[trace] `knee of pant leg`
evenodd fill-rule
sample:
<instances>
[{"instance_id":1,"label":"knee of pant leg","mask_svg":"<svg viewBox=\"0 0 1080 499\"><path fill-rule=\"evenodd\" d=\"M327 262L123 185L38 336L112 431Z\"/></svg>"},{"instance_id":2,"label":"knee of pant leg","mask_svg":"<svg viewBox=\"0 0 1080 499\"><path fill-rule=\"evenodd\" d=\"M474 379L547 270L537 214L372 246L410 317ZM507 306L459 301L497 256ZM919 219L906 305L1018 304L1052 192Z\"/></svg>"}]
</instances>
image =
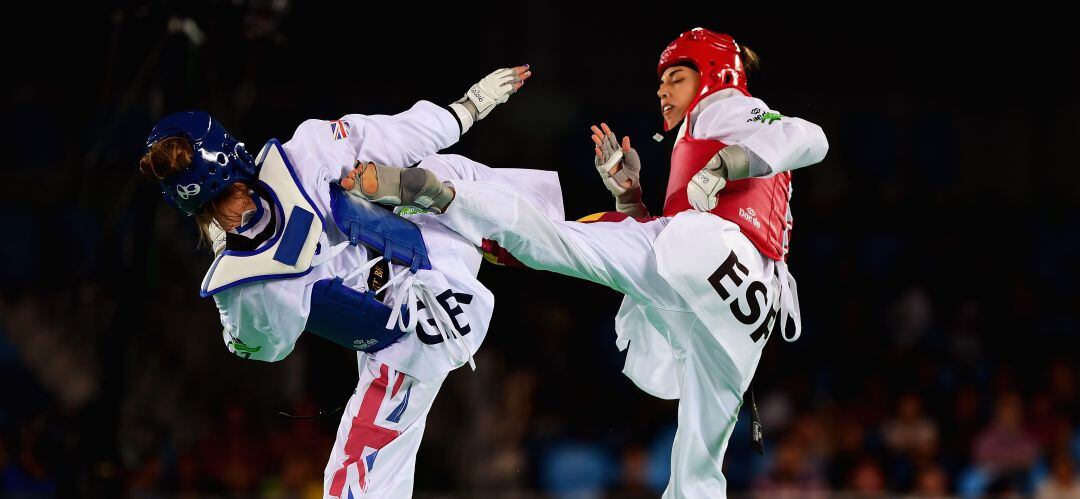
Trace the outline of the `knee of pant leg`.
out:
<instances>
[{"instance_id":1,"label":"knee of pant leg","mask_svg":"<svg viewBox=\"0 0 1080 499\"><path fill-rule=\"evenodd\" d=\"M458 178L457 170L444 159L443 155L437 154L433 154L423 158L416 166L433 172L441 179L445 180Z\"/></svg>"},{"instance_id":2,"label":"knee of pant leg","mask_svg":"<svg viewBox=\"0 0 1080 499\"><path fill-rule=\"evenodd\" d=\"M442 180L450 180L457 179L462 180L479 181L483 180L482 169L489 168L482 164L460 155L454 154L438 154L439 160L449 172L447 173L453 178L445 178Z\"/></svg>"}]
</instances>

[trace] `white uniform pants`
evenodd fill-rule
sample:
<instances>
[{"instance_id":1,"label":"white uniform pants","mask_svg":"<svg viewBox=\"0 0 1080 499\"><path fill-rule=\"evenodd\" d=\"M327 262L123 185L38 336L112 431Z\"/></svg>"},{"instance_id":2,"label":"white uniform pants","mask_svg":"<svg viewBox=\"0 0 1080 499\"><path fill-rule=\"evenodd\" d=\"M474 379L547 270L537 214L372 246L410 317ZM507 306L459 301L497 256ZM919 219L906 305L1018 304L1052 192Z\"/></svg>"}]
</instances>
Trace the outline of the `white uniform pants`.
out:
<instances>
[{"instance_id":1,"label":"white uniform pants","mask_svg":"<svg viewBox=\"0 0 1080 499\"><path fill-rule=\"evenodd\" d=\"M331 455L324 472L324 497L331 498L406 498L412 496L416 455L423 436L426 419L444 378L434 382L423 383L412 377L395 370L367 355L359 354L360 380L343 413Z\"/></svg>"},{"instance_id":2,"label":"white uniform pants","mask_svg":"<svg viewBox=\"0 0 1080 499\"><path fill-rule=\"evenodd\" d=\"M634 221L587 223L552 220L534 208L512 189L483 181L492 169L464 158L450 157L460 178L474 181L453 181L457 194L441 221L479 246L484 238L494 240L525 265L603 284L663 313L692 315L689 331L666 331L677 358L680 395L678 427L672 454L672 474L664 497L726 497L726 481L722 472L723 457L742 402L742 395L756 366L764 341L747 339L758 327L734 321L726 310L754 281L749 277L740 283L724 281L732 287L727 297L713 296L728 316L719 320L724 330L709 330L700 319L700 310L686 300L660 275L653 244L672 219L663 218L643 223ZM772 307L779 293L772 262L761 256L741 234L736 234L739 268L763 282L765 307ZM731 359L734 354L753 357L738 364Z\"/></svg>"}]
</instances>

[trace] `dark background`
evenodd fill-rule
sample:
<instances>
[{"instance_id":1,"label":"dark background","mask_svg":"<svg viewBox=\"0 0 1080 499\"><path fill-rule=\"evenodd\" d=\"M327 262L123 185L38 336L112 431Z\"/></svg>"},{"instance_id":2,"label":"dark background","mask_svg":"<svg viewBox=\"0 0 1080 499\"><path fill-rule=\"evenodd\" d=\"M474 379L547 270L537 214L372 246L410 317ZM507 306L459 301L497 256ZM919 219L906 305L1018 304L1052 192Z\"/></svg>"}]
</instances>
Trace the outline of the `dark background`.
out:
<instances>
[{"instance_id":1,"label":"dark background","mask_svg":"<svg viewBox=\"0 0 1080 499\"><path fill-rule=\"evenodd\" d=\"M1080 44L1063 11L944 17L933 8L901 6L806 12L693 7L683 2L658 3L638 11L616 3L402 4L280 2L117 2L79 8L41 4L7 18L0 227L0 491L10 495L82 497L304 496L318 490L338 418L299 422L275 415L281 409L307 415L342 404L356 384L355 355L307 335L288 358L274 365L243 361L225 351L214 305L196 294L210 255L196 246L196 229L136 175L135 164L151 124L168 112L207 109L247 144L288 137L303 119L400 112L420 98L446 105L492 69L529 62L535 72L525 89L449 149L490 165L559 170L569 218L611 208L611 201L592 168L588 126L602 120L633 139L643 158L647 205L660 209L671 137L658 145L648 138L660 129L655 68L659 52L679 33L697 25L728 33L760 54L764 67L749 76L750 90L776 110L821 124L832 146L824 162L794 174L792 271L798 277L805 332L794 345L775 338L766 349L754 383L768 438L764 458L750 452L745 410L728 450L726 472L732 490L803 497L829 490L920 495L1039 494L1080 488L1073 476L1080 449L1077 367L1080 235L1076 149L1080 136ZM650 398L621 375L612 321L620 296L594 285L550 274L486 266L480 275L499 303L477 369L452 372L430 415L416 470L417 495L452 497L605 496L656 497L666 482L676 403Z\"/></svg>"}]
</instances>

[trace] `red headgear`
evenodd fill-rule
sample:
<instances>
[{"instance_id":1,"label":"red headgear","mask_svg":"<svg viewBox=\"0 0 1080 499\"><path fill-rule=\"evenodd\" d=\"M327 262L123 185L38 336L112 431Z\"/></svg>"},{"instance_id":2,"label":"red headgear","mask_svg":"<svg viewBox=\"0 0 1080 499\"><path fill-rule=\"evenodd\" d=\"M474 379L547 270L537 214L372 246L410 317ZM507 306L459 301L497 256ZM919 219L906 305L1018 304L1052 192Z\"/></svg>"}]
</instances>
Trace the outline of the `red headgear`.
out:
<instances>
[{"instance_id":1,"label":"red headgear","mask_svg":"<svg viewBox=\"0 0 1080 499\"><path fill-rule=\"evenodd\" d=\"M662 76L665 69L680 63L690 63L695 66L701 77L701 89L699 94L689 106L687 112L691 112L700 100L717 91L726 88L735 88L748 96L746 74L740 57L741 49L731 36L717 33L703 28L695 28L682 34L667 46L660 56L658 67L658 76Z\"/></svg>"}]
</instances>

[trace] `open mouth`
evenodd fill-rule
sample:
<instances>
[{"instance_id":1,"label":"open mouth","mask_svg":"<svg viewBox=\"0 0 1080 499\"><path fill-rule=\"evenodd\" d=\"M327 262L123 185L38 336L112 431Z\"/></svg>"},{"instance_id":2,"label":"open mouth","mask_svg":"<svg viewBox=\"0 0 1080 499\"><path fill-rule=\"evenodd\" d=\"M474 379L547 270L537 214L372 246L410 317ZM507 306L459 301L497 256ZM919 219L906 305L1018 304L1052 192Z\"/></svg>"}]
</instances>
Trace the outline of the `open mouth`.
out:
<instances>
[{"instance_id":1,"label":"open mouth","mask_svg":"<svg viewBox=\"0 0 1080 499\"><path fill-rule=\"evenodd\" d=\"M662 114L668 114L674 107L675 106L669 104L667 105L662 106Z\"/></svg>"}]
</instances>

